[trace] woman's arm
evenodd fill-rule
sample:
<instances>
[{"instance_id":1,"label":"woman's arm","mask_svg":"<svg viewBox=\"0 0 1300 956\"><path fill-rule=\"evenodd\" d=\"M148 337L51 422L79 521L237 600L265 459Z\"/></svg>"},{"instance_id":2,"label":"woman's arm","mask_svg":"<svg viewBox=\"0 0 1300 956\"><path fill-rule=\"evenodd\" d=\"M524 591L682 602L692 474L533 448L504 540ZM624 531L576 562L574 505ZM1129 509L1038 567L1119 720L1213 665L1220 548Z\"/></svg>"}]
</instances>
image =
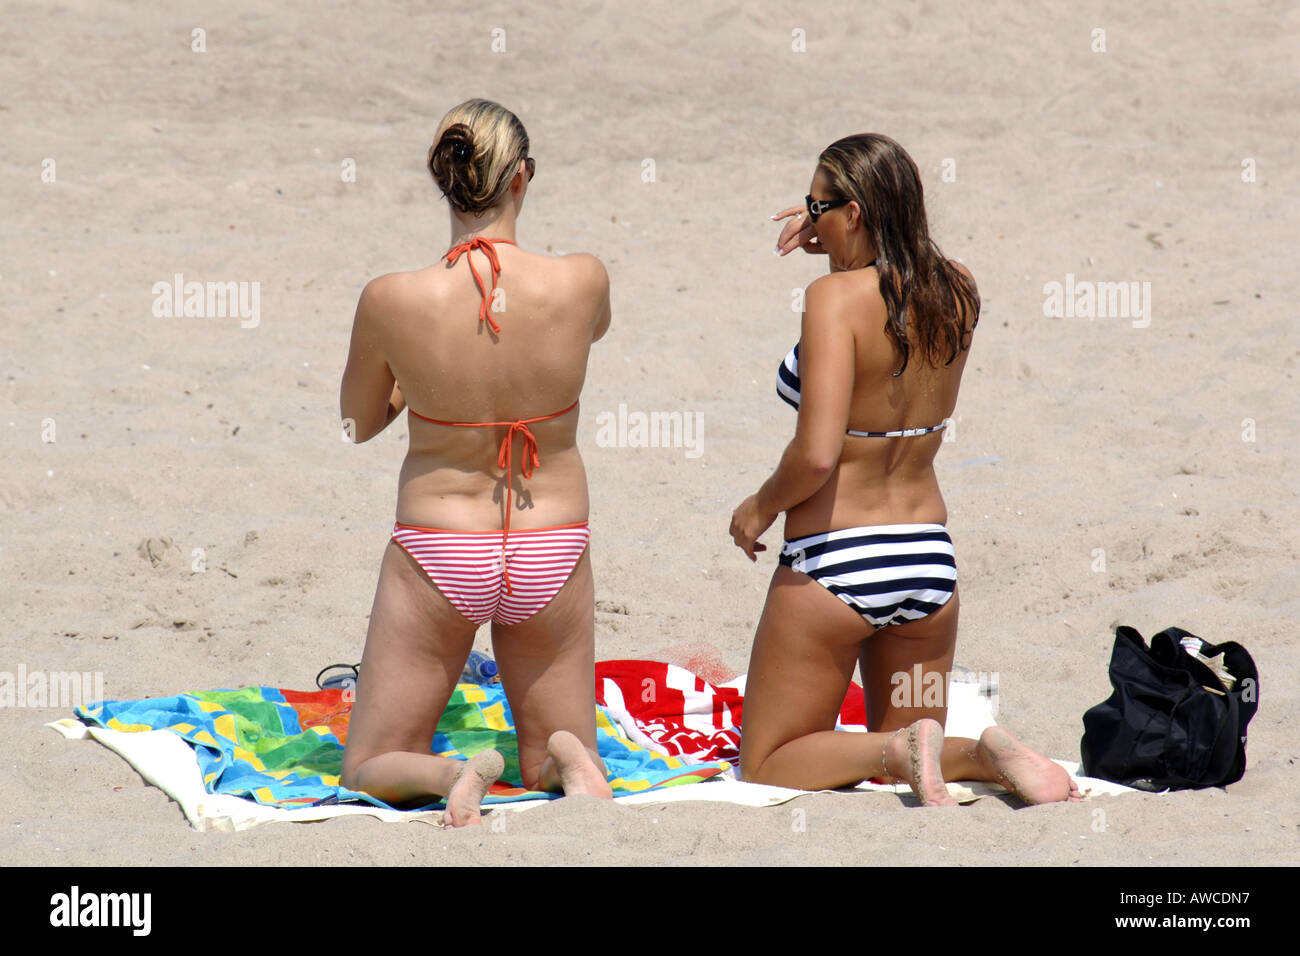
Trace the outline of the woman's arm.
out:
<instances>
[{"instance_id":1,"label":"woman's arm","mask_svg":"<svg viewBox=\"0 0 1300 956\"><path fill-rule=\"evenodd\" d=\"M405 401L382 351L378 327L379 323L392 307L394 298L390 277L384 276L371 281L362 292L358 303L347 362L340 389L340 411L345 427L355 443L364 442L378 434L405 408Z\"/></svg>"},{"instance_id":2,"label":"woman's arm","mask_svg":"<svg viewBox=\"0 0 1300 956\"><path fill-rule=\"evenodd\" d=\"M840 313L849 304L848 284L828 276L813 282L806 291L799 361L801 395L796 434L785 450L777 468L755 495L745 500L733 515L731 532L736 543L754 561L756 552L766 549L755 541L777 517L811 497L824 486L838 464L848 422L854 375L854 343L851 330Z\"/></svg>"},{"instance_id":3,"label":"woman's arm","mask_svg":"<svg viewBox=\"0 0 1300 956\"><path fill-rule=\"evenodd\" d=\"M786 448L774 474L733 513L731 532L736 544L752 559L766 547L755 541L780 515L811 497L824 486L838 464L848 422L854 375L854 343L851 330L841 313L850 301L848 284L829 275L812 283L806 291L800 351L801 400L795 437Z\"/></svg>"}]
</instances>

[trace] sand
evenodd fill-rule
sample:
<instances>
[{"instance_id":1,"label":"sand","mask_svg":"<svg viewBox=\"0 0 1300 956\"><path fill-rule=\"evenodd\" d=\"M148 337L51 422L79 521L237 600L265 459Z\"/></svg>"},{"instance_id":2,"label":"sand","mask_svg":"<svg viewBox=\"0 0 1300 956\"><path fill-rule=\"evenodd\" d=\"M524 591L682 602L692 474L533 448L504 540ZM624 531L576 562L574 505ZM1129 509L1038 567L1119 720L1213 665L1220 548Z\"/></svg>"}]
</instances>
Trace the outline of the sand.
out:
<instances>
[{"instance_id":1,"label":"sand","mask_svg":"<svg viewBox=\"0 0 1300 956\"><path fill-rule=\"evenodd\" d=\"M774 393L775 367L799 333L791 295L826 269L824 259L769 254L778 230L766 217L805 195L818 150L844 134L878 130L903 142L922 169L935 239L974 271L985 303L951 436L937 463L963 578L959 663L1001 676L1000 720L1045 754L1077 760L1082 713L1110 693L1105 669L1116 624L1151 633L1170 625L1247 646L1261 671L1261 708L1251 728L1247 776L1225 789L1030 809L992 798L955 810L920 810L891 795L815 795L762 811L705 802L623 808L578 797L509 818L505 833L347 820L226 835L193 833L176 807L103 746L67 742L41 725L67 708L0 708L0 862L35 864L775 864L1242 865L1299 863L1297 779L1297 322L1297 10L1280 3L1217 12L1214 4L783 5L474 5L375 4L356 14L310 4L227 4L160 10L74 1L7 13L0 60L4 229L0 241L0 514L0 670L99 672L112 699L253 683L308 688L321 665L359 659L405 443L405 419L360 448L340 441L336 398L356 296L372 275L428 265L447 248L447 214L422 164L436 121L454 103L481 94L513 108L528 126L538 167L519 228L525 247L600 255L612 276L614 328L593 351L580 429L590 476L599 658L653 657L675 644L711 644L728 669L743 672L781 530L756 568L729 541L729 514L773 469L795 419ZM257 317L157 317L154 286L192 280L259 283ZM596 419L619 410L702 415L699 448L601 447ZM1138 282L1146 315L1045 316L1046 284Z\"/></svg>"}]
</instances>

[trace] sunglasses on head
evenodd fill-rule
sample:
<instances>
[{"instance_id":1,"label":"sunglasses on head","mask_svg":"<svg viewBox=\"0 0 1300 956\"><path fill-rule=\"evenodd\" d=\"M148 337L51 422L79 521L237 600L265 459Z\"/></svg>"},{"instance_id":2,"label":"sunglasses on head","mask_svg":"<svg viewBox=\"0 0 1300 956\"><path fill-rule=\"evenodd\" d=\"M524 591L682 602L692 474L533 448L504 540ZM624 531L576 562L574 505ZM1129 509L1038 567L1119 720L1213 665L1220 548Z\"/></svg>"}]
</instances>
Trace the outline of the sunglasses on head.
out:
<instances>
[{"instance_id":1,"label":"sunglasses on head","mask_svg":"<svg viewBox=\"0 0 1300 956\"><path fill-rule=\"evenodd\" d=\"M815 223L823 213L832 209L848 204L851 200L847 199L829 200L824 201L816 200L809 194L805 199L807 210L811 221Z\"/></svg>"}]
</instances>

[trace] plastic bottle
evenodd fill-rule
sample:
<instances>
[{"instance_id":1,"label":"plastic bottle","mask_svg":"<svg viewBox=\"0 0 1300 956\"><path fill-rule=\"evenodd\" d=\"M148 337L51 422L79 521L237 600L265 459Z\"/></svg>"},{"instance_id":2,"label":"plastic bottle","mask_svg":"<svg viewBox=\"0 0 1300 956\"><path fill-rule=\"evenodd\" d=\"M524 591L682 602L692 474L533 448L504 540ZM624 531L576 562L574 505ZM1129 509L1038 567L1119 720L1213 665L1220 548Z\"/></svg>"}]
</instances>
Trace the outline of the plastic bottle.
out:
<instances>
[{"instance_id":1,"label":"plastic bottle","mask_svg":"<svg viewBox=\"0 0 1300 956\"><path fill-rule=\"evenodd\" d=\"M471 652L460 679L460 683L483 684L499 681L498 668L495 662L489 654L476 650Z\"/></svg>"}]
</instances>

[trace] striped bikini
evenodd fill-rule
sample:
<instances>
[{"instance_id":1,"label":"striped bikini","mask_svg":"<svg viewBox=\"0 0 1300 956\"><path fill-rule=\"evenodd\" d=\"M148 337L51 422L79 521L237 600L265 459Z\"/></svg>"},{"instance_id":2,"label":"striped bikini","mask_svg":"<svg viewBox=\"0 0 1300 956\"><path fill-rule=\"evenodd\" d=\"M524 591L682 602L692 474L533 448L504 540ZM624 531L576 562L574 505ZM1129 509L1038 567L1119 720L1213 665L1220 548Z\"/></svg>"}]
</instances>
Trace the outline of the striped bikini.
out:
<instances>
[{"instance_id":1,"label":"striped bikini","mask_svg":"<svg viewBox=\"0 0 1300 956\"><path fill-rule=\"evenodd\" d=\"M798 369L798 356L799 346L797 342L778 369L777 390L779 396L797 410L800 404L800 379ZM945 429L947 422L945 421L933 426L882 432L863 431L851 429L845 430L848 436L877 438L890 437L909 437L927 434Z\"/></svg>"},{"instance_id":2,"label":"striped bikini","mask_svg":"<svg viewBox=\"0 0 1300 956\"><path fill-rule=\"evenodd\" d=\"M507 472L504 530L479 532L426 528L396 523L392 537L421 567L429 579L466 619L478 625L490 620L501 625L520 624L544 608L564 586L586 549L591 535L587 522L511 532L510 521L513 480L513 440L517 435L523 443L520 478L527 479L540 464L537 440L528 425L566 415L578 405L577 399L570 406L553 414L512 421L488 422L456 422L432 419L408 407L410 415L432 424L453 427L506 427L496 464ZM479 323L487 322L495 334L502 331L489 314L488 303L501 269L492 242L513 242L477 237L450 250L444 258L453 265L463 253L481 293ZM485 286L468 253L479 249L489 260L491 284Z\"/></svg>"},{"instance_id":3,"label":"striped bikini","mask_svg":"<svg viewBox=\"0 0 1300 956\"><path fill-rule=\"evenodd\" d=\"M521 623L546 606L565 584L589 543L590 533L587 522L538 529L511 531L503 546L500 531L468 532L416 527L397 523L392 538L417 562L438 589L467 620L480 625L490 620L506 626Z\"/></svg>"},{"instance_id":4,"label":"striped bikini","mask_svg":"<svg viewBox=\"0 0 1300 956\"><path fill-rule=\"evenodd\" d=\"M953 596L956 580L955 551L945 527L937 524L894 524L838 530L785 541L778 562L815 580L877 628L922 618L942 607Z\"/></svg>"},{"instance_id":5,"label":"striped bikini","mask_svg":"<svg viewBox=\"0 0 1300 956\"><path fill-rule=\"evenodd\" d=\"M877 628L922 618L944 606L954 593L956 582L955 551L944 525L930 523L883 525L836 530L785 541L778 563L811 577ZM797 343L778 369L777 390L780 397L797 410L801 399ZM922 436L945 428L946 421L934 426L883 432L845 430L848 436L873 438Z\"/></svg>"}]
</instances>

